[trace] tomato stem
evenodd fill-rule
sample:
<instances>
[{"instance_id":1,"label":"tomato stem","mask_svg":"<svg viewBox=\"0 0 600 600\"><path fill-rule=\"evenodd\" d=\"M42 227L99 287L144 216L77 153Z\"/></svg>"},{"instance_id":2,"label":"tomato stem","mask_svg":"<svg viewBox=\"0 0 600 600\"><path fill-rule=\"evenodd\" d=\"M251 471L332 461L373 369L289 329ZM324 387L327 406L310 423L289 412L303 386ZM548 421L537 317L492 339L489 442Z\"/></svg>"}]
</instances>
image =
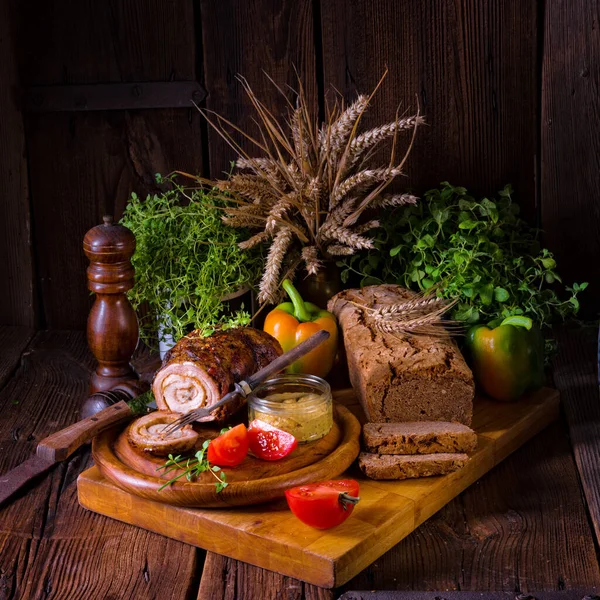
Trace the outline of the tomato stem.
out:
<instances>
[{"instance_id":1,"label":"tomato stem","mask_svg":"<svg viewBox=\"0 0 600 600\"><path fill-rule=\"evenodd\" d=\"M360 497L350 496L347 492L343 492L339 494L338 501L341 503L343 510L347 510L349 505L356 505L360 501Z\"/></svg>"}]
</instances>

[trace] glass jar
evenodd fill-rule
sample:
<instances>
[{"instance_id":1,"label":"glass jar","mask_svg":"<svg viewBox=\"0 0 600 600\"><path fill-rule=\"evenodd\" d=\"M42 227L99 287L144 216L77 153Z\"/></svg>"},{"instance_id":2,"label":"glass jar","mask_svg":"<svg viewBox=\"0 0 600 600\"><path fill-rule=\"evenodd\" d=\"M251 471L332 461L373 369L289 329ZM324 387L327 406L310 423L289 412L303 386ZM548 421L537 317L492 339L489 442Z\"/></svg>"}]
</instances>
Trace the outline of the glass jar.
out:
<instances>
[{"instance_id":1,"label":"glass jar","mask_svg":"<svg viewBox=\"0 0 600 600\"><path fill-rule=\"evenodd\" d=\"M258 419L292 434L297 439L298 443L303 443L315 441L327 435L333 426L331 386L323 379L312 375L291 375L278 376L266 381L254 390L248 399L249 421Z\"/></svg>"}]
</instances>

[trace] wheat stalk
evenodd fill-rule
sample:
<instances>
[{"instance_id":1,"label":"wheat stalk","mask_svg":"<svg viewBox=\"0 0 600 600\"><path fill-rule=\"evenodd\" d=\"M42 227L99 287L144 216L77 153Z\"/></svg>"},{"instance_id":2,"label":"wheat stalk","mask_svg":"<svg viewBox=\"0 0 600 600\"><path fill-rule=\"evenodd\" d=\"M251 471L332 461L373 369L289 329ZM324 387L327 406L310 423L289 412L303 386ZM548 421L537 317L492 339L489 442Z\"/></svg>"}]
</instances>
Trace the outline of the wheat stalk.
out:
<instances>
[{"instance_id":1,"label":"wheat stalk","mask_svg":"<svg viewBox=\"0 0 600 600\"><path fill-rule=\"evenodd\" d=\"M403 170L396 168L383 168L379 169L366 169L349 177L339 186L333 190L332 197L332 206L334 207L351 191L357 193L369 187L381 182L389 181L401 174Z\"/></svg>"},{"instance_id":2,"label":"wheat stalk","mask_svg":"<svg viewBox=\"0 0 600 600\"><path fill-rule=\"evenodd\" d=\"M330 152L335 155L339 154L344 150L356 122L366 109L369 103L369 98L364 95L359 95L355 102L342 113L336 121L327 128L321 130L322 147L324 152Z\"/></svg>"},{"instance_id":3,"label":"wheat stalk","mask_svg":"<svg viewBox=\"0 0 600 600\"><path fill-rule=\"evenodd\" d=\"M327 250L328 254L335 256L348 256L352 255L356 253L356 249L341 245L341 244L328 245Z\"/></svg>"},{"instance_id":4,"label":"wheat stalk","mask_svg":"<svg viewBox=\"0 0 600 600\"><path fill-rule=\"evenodd\" d=\"M254 230L248 240L239 244L243 248L250 248L265 242L270 243L264 272L259 287L259 301L264 302L274 299L287 264L304 264L309 275L317 273L323 268L323 260L338 256L349 256L360 250L371 249L375 246L368 233L379 226L381 219L360 218L368 207L385 208L415 202L416 198L409 194L383 194L385 187L402 172L418 126L423 121L419 114L398 118L393 122L361 133L358 127L385 75L370 95L360 95L347 107L338 95L333 107L326 105L326 122L320 124L315 116L314 106L307 98L300 80L295 101L284 98L290 110L286 118L278 119L254 93L245 79L239 79L256 113L257 136L252 137L235 124L204 109L199 109L214 129L237 152L236 171L228 180L212 182L232 202L224 208L224 222L234 227L247 227ZM375 147L388 138L393 138L389 161L375 162ZM399 151L398 133L409 129L414 131L407 151L403 156ZM259 156L255 158L246 152L247 141L255 148ZM284 96L289 93L275 85ZM241 136L245 141L244 146L238 140ZM209 183L197 177L198 183Z\"/></svg>"},{"instance_id":5,"label":"wheat stalk","mask_svg":"<svg viewBox=\"0 0 600 600\"><path fill-rule=\"evenodd\" d=\"M270 236L268 232L264 231L260 231L260 232L249 238L237 244L241 249L246 250L250 249L268 240Z\"/></svg>"},{"instance_id":6,"label":"wheat stalk","mask_svg":"<svg viewBox=\"0 0 600 600\"><path fill-rule=\"evenodd\" d=\"M283 260L292 240L292 231L288 228L282 228L275 236L267 257L265 269L259 287L259 293L258 298L260 302L268 302L274 298L279 286L279 276Z\"/></svg>"},{"instance_id":7,"label":"wheat stalk","mask_svg":"<svg viewBox=\"0 0 600 600\"><path fill-rule=\"evenodd\" d=\"M398 132L412 129L424 123L424 119L417 115L405 118L374 128L355 137L350 144L348 154L348 162L350 166L356 164L366 151L372 148L381 142L393 136Z\"/></svg>"},{"instance_id":8,"label":"wheat stalk","mask_svg":"<svg viewBox=\"0 0 600 600\"><path fill-rule=\"evenodd\" d=\"M408 193L402 194L384 194L374 198L371 204L371 208L386 208L400 206L409 204L413 205L417 203L418 197Z\"/></svg>"},{"instance_id":9,"label":"wheat stalk","mask_svg":"<svg viewBox=\"0 0 600 600\"><path fill-rule=\"evenodd\" d=\"M312 274L316 275L322 267L322 263L318 257L318 251L316 246L305 246L302 250L302 257L305 263L307 273L310 275Z\"/></svg>"}]
</instances>

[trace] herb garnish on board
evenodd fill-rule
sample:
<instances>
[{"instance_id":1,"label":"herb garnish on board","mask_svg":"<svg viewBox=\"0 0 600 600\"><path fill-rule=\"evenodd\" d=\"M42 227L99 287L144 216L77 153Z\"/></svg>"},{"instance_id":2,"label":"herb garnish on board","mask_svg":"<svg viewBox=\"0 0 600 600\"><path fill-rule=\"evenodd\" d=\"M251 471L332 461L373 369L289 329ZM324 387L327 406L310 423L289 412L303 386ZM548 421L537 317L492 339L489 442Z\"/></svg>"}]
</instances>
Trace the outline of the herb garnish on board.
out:
<instances>
[{"instance_id":1,"label":"herb garnish on board","mask_svg":"<svg viewBox=\"0 0 600 600\"><path fill-rule=\"evenodd\" d=\"M422 292L434 288L438 297L458 299L450 314L452 319L468 323L487 322L497 318L523 314L529 316L540 326L549 325L555 317L564 318L576 314L580 305L576 295L588 286L583 283L564 288L567 293L562 300L557 293L557 284L563 283L556 271L556 263L550 251L540 248L536 231L519 217L519 206L512 201L512 189L509 185L498 193L498 199L477 200L468 194L466 189L443 182L440 188L428 191L420 203L398 208L383 223L384 231L376 239L376 249L350 258L337 264L343 267L342 280L346 283L352 274L361 276L361 285L397 283Z\"/></svg>"},{"instance_id":2,"label":"herb garnish on board","mask_svg":"<svg viewBox=\"0 0 600 600\"><path fill-rule=\"evenodd\" d=\"M201 449L197 451L193 457L185 458L179 456L168 455L168 459L164 464L157 468L157 471L164 470L164 474L181 469L182 472L161 486L158 491L162 491L166 487L184 477L189 481L205 472L211 473L217 481L215 485L217 493L220 493L228 484L226 480L226 476L219 466L210 464L208 460L205 456L211 440L206 440L203 444ZM228 431L225 428L221 433Z\"/></svg>"}]
</instances>

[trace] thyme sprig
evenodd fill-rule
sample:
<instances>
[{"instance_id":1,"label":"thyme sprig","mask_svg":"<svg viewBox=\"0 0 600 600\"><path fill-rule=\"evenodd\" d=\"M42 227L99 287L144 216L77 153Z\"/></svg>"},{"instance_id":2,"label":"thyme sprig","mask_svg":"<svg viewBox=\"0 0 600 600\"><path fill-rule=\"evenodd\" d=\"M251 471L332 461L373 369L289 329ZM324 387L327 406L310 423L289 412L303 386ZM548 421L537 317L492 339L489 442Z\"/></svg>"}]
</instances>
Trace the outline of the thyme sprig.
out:
<instances>
[{"instance_id":1,"label":"thyme sprig","mask_svg":"<svg viewBox=\"0 0 600 600\"><path fill-rule=\"evenodd\" d=\"M222 192L206 188L189 189L179 185L173 176L165 177L157 176L158 183L171 188L143 199L133 192L121 220L136 236L136 251L132 259L136 274L135 287L127 294L139 317L141 338L151 346L156 346L157 326L159 319L163 328L157 333L165 342L171 336L175 341L193 329L201 329L208 335L218 327L226 328L247 325L250 321L250 315L244 306L230 306L228 298L258 282L264 263L260 246L247 252L237 246L244 238L245 232L232 229L222 222L223 210L229 205Z\"/></svg>"},{"instance_id":2,"label":"thyme sprig","mask_svg":"<svg viewBox=\"0 0 600 600\"><path fill-rule=\"evenodd\" d=\"M203 444L201 449L196 452L194 456L186 458L179 455L178 456L168 455L168 459L164 464L157 468L157 471L164 470L164 474L181 469L181 473L171 479L161 486L158 491L162 491L166 487L184 477L189 481L198 476L202 473L207 472L214 476L217 481L215 485L217 493L220 493L228 484L226 480L226 475L218 465L211 465L205 456L211 440L206 440Z\"/></svg>"}]
</instances>

